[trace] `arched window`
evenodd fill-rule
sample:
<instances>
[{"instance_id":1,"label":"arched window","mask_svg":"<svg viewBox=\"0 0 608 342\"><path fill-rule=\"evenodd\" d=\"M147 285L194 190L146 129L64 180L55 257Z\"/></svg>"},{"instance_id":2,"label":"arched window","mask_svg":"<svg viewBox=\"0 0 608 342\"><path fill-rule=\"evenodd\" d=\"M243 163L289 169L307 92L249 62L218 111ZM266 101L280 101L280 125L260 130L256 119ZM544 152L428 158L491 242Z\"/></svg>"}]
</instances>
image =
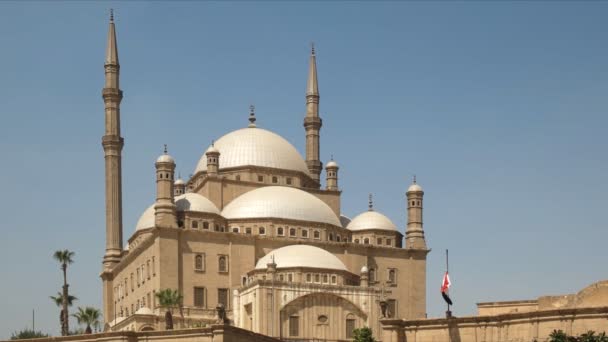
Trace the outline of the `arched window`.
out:
<instances>
[{"instance_id":1,"label":"arched window","mask_svg":"<svg viewBox=\"0 0 608 342\"><path fill-rule=\"evenodd\" d=\"M325 284L327 284L329 281L329 276L326 274L324 274L322 278L322 282Z\"/></svg>"},{"instance_id":2,"label":"arched window","mask_svg":"<svg viewBox=\"0 0 608 342\"><path fill-rule=\"evenodd\" d=\"M358 244L359 242L360 244L360 240L359 239L355 239L354 242Z\"/></svg>"},{"instance_id":3,"label":"arched window","mask_svg":"<svg viewBox=\"0 0 608 342\"><path fill-rule=\"evenodd\" d=\"M265 228L263 227L259 227L258 229L259 235L265 235L266 233Z\"/></svg>"},{"instance_id":4,"label":"arched window","mask_svg":"<svg viewBox=\"0 0 608 342\"><path fill-rule=\"evenodd\" d=\"M251 227L247 227L245 230L245 233L249 235L253 234L252 233L252 229Z\"/></svg>"},{"instance_id":5,"label":"arched window","mask_svg":"<svg viewBox=\"0 0 608 342\"><path fill-rule=\"evenodd\" d=\"M334 238L333 233L330 233L329 236L329 241L334 241Z\"/></svg>"},{"instance_id":6,"label":"arched window","mask_svg":"<svg viewBox=\"0 0 608 342\"><path fill-rule=\"evenodd\" d=\"M392 246L392 240L387 238L386 241L386 245L388 246Z\"/></svg>"},{"instance_id":7,"label":"arched window","mask_svg":"<svg viewBox=\"0 0 608 342\"><path fill-rule=\"evenodd\" d=\"M420 201L417 201L417 205L420 206Z\"/></svg>"},{"instance_id":8,"label":"arched window","mask_svg":"<svg viewBox=\"0 0 608 342\"><path fill-rule=\"evenodd\" d=\"M315 239L320 239L320 232L317 230L316 229L313 233L314 240Z\"/></svg>"},{"instance_id":9,"label":"arched window","mask_svg":"<svg viewBox=\"0 0 608 342\"><path fill-rule=\"evenodd\" d=\"M232 230L233 233L239 233L239 228L237 227L233 227Z\"/></svg>"},{"instance_id":10,"label":"arched window","mask_svg":"<svg viewBox=\"0 0 608 342\"><path fill-rule=\"evenodd\" d=\"M228 257L224 255L220 255L218 259L218 271L221 272L228 272Z\"/></svg>"},{"instance_id":11,"label":"arched window","mask_svg":"<svg viewBox=\"0 0 608 342\"><path fill-rule=\"evenodd\" d=\"M272 179L272 183L278 183L278 178L275 176L273 176Z\"/></svg>"},{"instance_id":12,"label":"arched window","mask_svg":"<svg viewBox=\"0 0 608 342\"><path fill-rule=\"evenodd\" d=\"M194 229L198 229L198 221L192 221L191 223L191 227Z\"/></svg>"},{"instance_id":13,"label":"arched window","mask_svg":"<svg viewBox=\"0 0 608 342\"><path fill-rule=\"evenodd\" d=\"M382 245L382 238L377 238L377 245Z\"/></svg>"},{"instance_id":14,"label":"arched window","mask_svg":"<svg viewBox=\"0 0 608 342\"><path fill-rule=\"evenodd\" d=\"M204 255L202 254L197 254L195 257L195 270L200 271L204 271Z\"/></svg>"},{"instance_id":15,"label":"arched window","mask_svg":"<svg viewBox=\"0 0 608 342\"><path fill-rule=\"evenodd\" d=\"M277 230L277 235L282 236L284 235L284 229L282 227L278 227Z\"/></svg>"},{"instance_id":16,"label":"arched window","mask_svg":"<svg viewBox=\"0 0 608 342\"><path fill-rule=\"evenodd\" d=\"M332 275L331 278L331 283L335 285L336 283L337 285L337 277L336 275Z\"/></svg>"},{"instance_id":17,"label":"arched window","mask_svg":"<svg viewBox=\"0 0 608 342\"><path fill-rule=\"evenodd\" d=\"M289 232L291 237L296 237L296 229L294 228L290 228Z\"/></svg>"},{"instance_id":18,"label":"arched window","mask_svg":"<svg viewBox=\"0 0 608 342\"><path fill-rule=\"evenodd\" d=\"M345 321L346 335L347 338L350 339L354 337L353 331L356 329L356 322L355 318L353 314L348 314Z\"/></svg>"},{"instance_id":19,"label":"arched window","mask_svg":"<svg viewBox=\"0 0 608 342\"><path fill-rule=\"evenodd\" d=\"M341 242L341 236L339 235L336 236L336 241L339 242Z\"/></svg>"},{"instance_id":20,"label":"arched window","mask_svg":"<svg viewBox=\"0 0 608 342\"><path fill-rule=\"evenodd\" d=\"M370 242L369 238L365 238L364 240L364 244L369 244Z\"/></svg>"},{"instance_id":21,"label":"arched window","mask_svg":"<svg viewBox=\"0 0 608 342\"><path fill-rule=\"evenodd\" d=\"M308 238L308 231L307 229L303 229L301 232L302 237L304 238Z\"/></svg>"},{"instance_id":22,"label":"arched window","mask_svg":"<svg viewBox=\"0 0 608 342\"><path fill-rule=\"evenodd\" d=\"M209 222L205 221L203 223L203 229L209 229Z\"/></svg>"},{"instance_id":23,"label":"arched window","mask_svg":"<svg viewBox=\"0 0 608 342\"><path fill-rule=\"evenodd\" d=\"M307 275L306 273L306 281L307 283L311 283L312 281L312 276L309 272Z\"/></svg>"},{"instance_id":24,"label":"arched window","mask_svg":"<svg viewBox=\"0 0 608 342\"><path fill-rule=\"evenodd\" d=\"M369 282L375 282L376 278L376 274L375 269L371 268L370 268L368 272L368 276Z\"/></svg>"}]
</instances>

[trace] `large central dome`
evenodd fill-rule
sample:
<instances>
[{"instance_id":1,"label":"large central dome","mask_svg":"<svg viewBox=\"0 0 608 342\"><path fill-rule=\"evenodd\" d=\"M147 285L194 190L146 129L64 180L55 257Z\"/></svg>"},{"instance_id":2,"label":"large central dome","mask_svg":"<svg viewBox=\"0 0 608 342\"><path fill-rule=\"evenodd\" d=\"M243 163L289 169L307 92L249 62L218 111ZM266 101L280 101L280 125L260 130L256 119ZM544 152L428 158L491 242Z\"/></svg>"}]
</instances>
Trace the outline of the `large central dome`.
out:
<instances>
[{"instance_id":1,"label":"large central dome","mask_svg":"<svg viewBox=\"0 0 608 342\"><path fill-rule=\"evenodd\" d=\"M223 136L214 143L214 147L220 152L219 163L220 169L243 166L257 166L298 171L309 174L308 169L304 160L292 144L280 136L270 131L254 127L250 127L234 131ZM207 158L204 153L196 166L195 173L207 170Z\"/></svg>"}]
</instances>

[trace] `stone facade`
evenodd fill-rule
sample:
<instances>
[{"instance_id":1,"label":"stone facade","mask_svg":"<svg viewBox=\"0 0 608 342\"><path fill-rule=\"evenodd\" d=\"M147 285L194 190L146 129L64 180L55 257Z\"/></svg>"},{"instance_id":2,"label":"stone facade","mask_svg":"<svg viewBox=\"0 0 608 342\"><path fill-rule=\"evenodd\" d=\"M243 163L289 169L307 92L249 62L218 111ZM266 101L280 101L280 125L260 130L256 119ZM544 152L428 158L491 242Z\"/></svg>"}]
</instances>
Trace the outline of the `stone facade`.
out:
<instances>
[{"instance_id":1,"label":"stone facade","mask_svg":"<svg viewBox=\"0 0 608 342\"><path fill-rule=\"evenodd\" d=\"M419 319L426 315L426 265L427 249L422 226L422 190L419 186L407 195L417 201L407 211L411 217L406 230L410 247L404 246L403 235L390 219L370 207L352 227L341 211L341 190L338 185L338 164L332 158L326 169L326 187L321 186L320 134L319 97L315 51L311 53L306 95L306 111L304 118L306 149L304 159L291 144L277 134L257 127L254 108L250 107L249 126L223 135L203 153L193 175L185 181L175 177L176 161L165 151L155 162L156 180L156 200L142 215L126 246L122 249L121 169L120 102L118 51L114 23L112 19L109 32L104 95L106 110L107 136L115 137L120 144L103 146L106 153L106 173L107 251L102 275L105 331L147 331L164 329L164 315L167 309L159 306L156 295L162 289L177 290L183 297L180 307L172 309L176 328L180 329L210 326L218 321L218 307L224 308L228 324L271 336L299 339L323 338L337 340L349 339L354 328L369 326L379 331L381 318ZM261 258L293 245L306 245L310 255L283 254L271 270L255 266ZM333 269L327 265L328 258L333 260Z\"/></svg>"},{"instance_id":2,"label":"stone facade","mask_svg":"<svg viewBox=\"0 0 608 342\"><path fill-rule=\"evenodd\" d=\"M570 335L579 335L590 330L598 332L608 332L608 281L602 281L591 285L575 294L559 296L543 296L535 300L478 303L479 316L455 317L447 319L393 320L382 320L382 342L389 342L519 342L546 341L553 330L562 330Z\"/></svg>"}]
</instances>

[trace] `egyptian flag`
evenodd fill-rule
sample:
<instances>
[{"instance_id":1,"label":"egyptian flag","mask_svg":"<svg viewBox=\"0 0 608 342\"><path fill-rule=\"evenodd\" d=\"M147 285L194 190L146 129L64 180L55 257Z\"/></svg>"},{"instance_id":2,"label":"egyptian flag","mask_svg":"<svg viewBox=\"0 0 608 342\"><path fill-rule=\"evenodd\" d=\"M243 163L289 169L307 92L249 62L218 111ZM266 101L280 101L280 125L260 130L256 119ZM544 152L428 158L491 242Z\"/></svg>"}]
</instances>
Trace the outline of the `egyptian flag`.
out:
<instances>
[{"instance_id":1,"label":"egyptian flag","mask_svg":"<svg viewBox=\"0 0 608 342\"><path fill-rule=\"evenodd\" d=\"M441 289L441 293L443 298L446 302L449 305L453 305L452 301L449 296L449 288L451 285L450 279L447 270L443 278Z\"/></svg>"}]
</instances>

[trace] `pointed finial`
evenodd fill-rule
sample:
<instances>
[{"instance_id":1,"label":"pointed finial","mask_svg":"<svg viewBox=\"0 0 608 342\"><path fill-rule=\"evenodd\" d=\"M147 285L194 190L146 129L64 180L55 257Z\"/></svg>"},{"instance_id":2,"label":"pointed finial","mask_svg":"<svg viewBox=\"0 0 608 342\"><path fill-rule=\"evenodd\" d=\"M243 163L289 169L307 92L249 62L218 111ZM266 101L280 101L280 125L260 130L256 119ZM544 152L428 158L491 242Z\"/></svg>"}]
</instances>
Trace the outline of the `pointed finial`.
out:
<instances>
[{"instance_id":1,"label":"pointed finial","mask_svg":"<svg viewBox=\"0 0 608 342\"><path fill-rule=\"evenodd\" d=\"M168 154L167 148L167 144L164 144L164 154Z\"/></svg>"},{"instance_id":2,"label":"pointed finial","mask_svg":"<svg viewBox=\"0 0 608 342\"><path fill-rule=\"evenodd\" d=\"M110 8L110 21L111 23L114 22L114 15L113 8Z\"/></svg>"},{"instance_id":3,"label":"pointed finial","mask_svg":"<svg viewBox=\"0 0 608 342\"><path fill-rule=\"evenodd\" d=\"M416 176L414 173L413 178L413 183L416 184Z\"/></svg>"},{"instance_id":4,"label":"pointed finial","mask_svg":"<svg viewBox=\"0 0 608 342\"><path fill-rule=\"evenodd\" d=\"M313 55L315 55L315 49L314 42L311 42L311 55L315 56Z\"/></svg>"},{"instance_id":5,"label":"pointed finial","mask_svg":"<svg viewBox=\"0 0 608 342\"><path fill-rule=\"evenodd\" d=\"M181 178L181 173L182 172L178 171L178 179Z\"/></svg>"},{"instance_id":6,"label":"pointed finial","mask_svg":"<svg viewBox=\"0 0 608 342\"><path fill-rule=\"evenodd\" d=\"M331 156L330 160L332 160L333 162L334 158L332 153Z\"/></svg>"},{"instance_id":7,"label":"pointed finial","mask_svg":"<svg viewBox=\"0 0 608 342\"><path fill-rule=\"evenodd\" d=\"M211 146L214 146L214 141L212 138Z\"/></svg>"},{"instance_id":8,"label":"pointed finial","mask_svg":"<svg viewBox=\"0 0 608 342\"><path fill-rule=\"evenodd\" d=\"M250 113L249 120L250 122L249 127L256 127L256 123L255 125L256 120L255 113L255 109L254 105L250 105L249 110L250 108Z\"/></svg>"},{"instance_id":9,"label":"pointed finial","mask_svg":"<svg viewBox=\"0 0 608 342\"><path fill-rule=\"evenodd\" d=\"M369 211L372 211L373 209L373 204L372 195L370 192L369 197L368 203L369 209Z\"/></svg>"}]
</instances>

